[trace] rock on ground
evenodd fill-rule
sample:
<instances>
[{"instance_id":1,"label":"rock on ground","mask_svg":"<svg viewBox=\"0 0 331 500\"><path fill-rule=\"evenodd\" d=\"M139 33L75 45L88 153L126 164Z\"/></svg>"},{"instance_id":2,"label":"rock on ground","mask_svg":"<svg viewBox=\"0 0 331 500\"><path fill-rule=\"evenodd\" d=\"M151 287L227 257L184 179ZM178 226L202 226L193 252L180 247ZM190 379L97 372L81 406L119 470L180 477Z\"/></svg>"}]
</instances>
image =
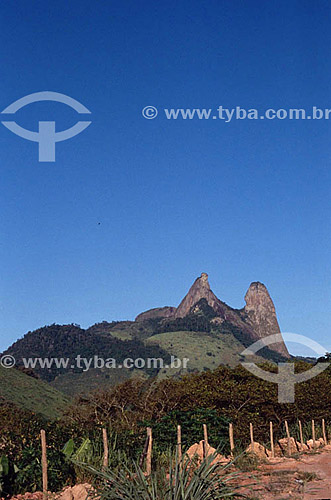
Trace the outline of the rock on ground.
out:
<instances>
[{"instance_id":1,"label":"rock on ground","mask_svg":"<svg viewBox=\"0 0 331 500\"><path fill-rule=\"evenodd\" d=\"M86 500L88 496L92 489L91 485L87 483L83 484L78 484L72 487L68 487L66 488L61 492L57 495L55 496L55 500Z\"/></svg>"},{"instance_id":2,"label":"rock on ground","mask_svg":"<svg viewBox=\"0 0 331 500\"><path fill-rule=\"evenodd\" d=\"M190 447L186 453L186 456L191 460L197 460L198 464L202 462L204 455L204 442L203 440L198 443L196 443ZM215 459L211 463L222 463L226 464L230 461L222 455L218 454L216 449L207 444L206 447L206 456L215 455Z\"/></svg>"},{"instance_id":3,"label":"rock on ground","mask_svg":"<svg viewBox=\"0 0 331 500\"><path fill-rule=\"evenodd\" d=\"M245 450L245 454L246 453L254 454L260 458L266 458L271 457L271 451L265 448L264 446L257 442L254 442L252 447L252 444L248 445L250 446Z\"/></svg>"}]
</instances>

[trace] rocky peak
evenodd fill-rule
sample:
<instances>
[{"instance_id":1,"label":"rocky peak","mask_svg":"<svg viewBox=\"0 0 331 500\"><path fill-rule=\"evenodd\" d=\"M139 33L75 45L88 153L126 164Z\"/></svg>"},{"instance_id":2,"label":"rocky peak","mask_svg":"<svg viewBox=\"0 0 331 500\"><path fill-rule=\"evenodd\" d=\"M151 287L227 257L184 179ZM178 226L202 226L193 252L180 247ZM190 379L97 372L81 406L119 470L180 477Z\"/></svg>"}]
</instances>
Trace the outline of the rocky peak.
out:
<instances>
[{"instance_id":1,"label":"rocky peak","mask_svg":"<svg viewBox=\"0 0 331 500\"><path fill-rule=\"evenodd\" d=\"M256 308L257 304L265 306L271 308L275 313L275 308L269 293L266 287L263 283L257 281L250 284L249 288L246 293L245 297L246 307L245 306L246 311Z\"/></svg>"},{"instance_id":2,"label":"rocky peak","mask_svg":"<svg viewBox=\"0 0 331 500\"><path fill-rule=\"evenodd\" d=\"M205 286L206 288L210 289L210 287L208 279L208 274L206 273L201 273L201 276L196 281L200 280L199 281L201 285L201 286Z\"/></svg>"},{"instance_id":3,"label":"rocky peak","mask_svg":"<svg viewBox=\"0 0 331 500\"><path fill-rule=\"evenodd\" d=\"M263 338L267 336L281 333L277 319L275 308L274 304L265 285L259 282L252 282L245 296L246 305L244 309L248 319L258 337ZM270 346L271 349L280 353L288 357L289 354L284 342Z\"/></svg>"},{"instance_id":4,"label":"rocky peak","mask_svg":"<svg viewBox=\"0 0 331 500\"><path fill-rule=\"evenodd\" d=\"M170 319L183 318L192 313L201 311L206 312L206 306L212 308L215 314L213 323L221 324L225 322L233 325L248 346L258 340L267 336L280 333L280 331L273 302L265 285L259 282L253 282L250 286L245 296L246 305L244 309L238 310L232 308L222 301L218 299L211 289L209 283L207 273L203 273L196 279L186 295L181 302L178 307L167 307L157 308L144 312L137 316L136 320L141 321L154 318L168 318ZM289 354L284 342L270 346L270 349L279 353L288 358ZM207 316L213 317L208 310Z\"/></svg>"},{"instance_id":5,"label":"rocky peak","mask_svg":"<svg viewBox=\"0 0 331 500\"><path fill-rule=\"evenodd\" d=\"M200 277L197 278L191 287L189 291L180 304L177 309L176 313L176 317L185 317L191 311L192 307L196 304L202 299L206 299L208 305L212 307L216 311L219 309L220 301L211 290L208 279L208 273L202 273Z\"/></svg>"}]
</instances>

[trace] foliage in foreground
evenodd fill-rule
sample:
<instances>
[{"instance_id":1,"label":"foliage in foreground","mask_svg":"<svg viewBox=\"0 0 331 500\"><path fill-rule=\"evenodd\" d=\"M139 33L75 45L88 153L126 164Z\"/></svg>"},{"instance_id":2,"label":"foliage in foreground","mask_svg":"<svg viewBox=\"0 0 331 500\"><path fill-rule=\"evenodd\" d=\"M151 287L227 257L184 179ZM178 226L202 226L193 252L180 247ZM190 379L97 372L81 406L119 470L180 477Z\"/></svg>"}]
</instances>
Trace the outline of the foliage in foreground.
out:
<instances>
[{"instance_id":1,"label":"foliage in foreground","mask_svg":"<svg viewBox=\"0 0 331 500\"><path fill-rule=\"evenodd\" d=\"M170 458L169 463L173 464L169 470L164 468L146 477L142 469L135 463L132 469L126 466L117 472L87 467L96 477L97 481L95 496L101 500L219 500L231 498L236 498L240 496L232 482L237 474L229 472L228 466L221 466L217 463L213 463L217 454L209 456L197 466L187 458L180 461L176 458Z\"/></svg>"},{"instance_id":2,"label":"foliage in foreground","mask_svg":"<svg viewBox=\"0 0 331 500\"><path fill-rule=\"evenodd\" d=\"M84 471L73 468L62 449L69 440L73 440L75 454L88 439L91 445L83 450L92 457L83 459L97 469L102 462L102 426L107 429L109 438L110 464L113 469L120 467L123 462L137 461L142 452L146 437L146 425L153 428L153 470L159 470L167 460L166 454L170 448L175 449L177 437L177 425L182 425L182 444L187 447L203 438L202 423L207 423L210 445L221 449L222 454L228 454L228 421L233 423L236 452L244 451L250 442L248 421L253 423L255 440L269 447L269 420L274 422L274 440L285 437L284 420L288 421L291 435L299 440L298 419L302 420L304 440L311 439L311 419L315 418L316 438L321 436L320 422L323 417L326 421L328 438L331 439L331 367L313 379L296 386L295 404L280 404L277 400L277 386L256 378L242 367L235 368L221 367L214 371L186 376L181 380L164 380L158 383L152 381L132 380L106 391L93 393L88 396L80 397L60 421L48 421L33 412L21 409L0 399L0 416L1 422L0 445L0 490L9 495L41 489L40 442L40 429L45 429L47 436L50 483L51 491L58 491L65 485L89 479ZM296 371L301 371L311 366L301 362L296 364Z\"/></svg>"}]
</instances>

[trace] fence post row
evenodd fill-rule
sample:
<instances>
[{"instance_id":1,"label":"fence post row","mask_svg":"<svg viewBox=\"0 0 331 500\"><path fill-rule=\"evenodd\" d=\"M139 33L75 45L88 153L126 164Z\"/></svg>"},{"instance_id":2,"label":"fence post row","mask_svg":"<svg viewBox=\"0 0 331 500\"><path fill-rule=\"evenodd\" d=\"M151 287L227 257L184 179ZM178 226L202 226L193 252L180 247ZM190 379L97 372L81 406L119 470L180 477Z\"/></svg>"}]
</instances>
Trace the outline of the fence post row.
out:
<instances>
[{"instance_id":1,"label":"fence post row","mask_svg":"<svg viewBox=\"0 0 331 500\"><path fill-rule=\"evenodd\" d=\"M42 468L43 500L48 500L48 474L47 451L46 434L44 429L40 431L42 454L42 461L41 459ZM147 436L144 448L138 465L142 467L146 457L146 475L150 477L152 470L152 429L147 426ZM103 468L108 468L109 464L109 445L106 427L102 429L104 454L103 457ZM178 462L180 465L180 469L182 469L182 441L181 426L177 425L177 446ZM203 432L204 436L203 445L203 456L206 458L209 445L208 440L208 434L207 425L203 423ZM229 438L231 454L232 458L235 447L234 440L233 423L229 423ZM273 422L269 421L270 431L271 457L275 457ZM287 420L285 420L285 426L287 438L288 450L288 455L291 456L291 439ZM250 431L251 451L255 452L254 433L253 424L249 423ZM311 422L312 430L312 434L313 448L316 449L316 441L315 422L313 418ZM322 422L322 430L324 445L328 444L326 432L326 427L325 420L323 417ZM299 426L300 442L303 451L304 443L302 425L301 419L298 422Z\"/></svg>"}]
</instances>

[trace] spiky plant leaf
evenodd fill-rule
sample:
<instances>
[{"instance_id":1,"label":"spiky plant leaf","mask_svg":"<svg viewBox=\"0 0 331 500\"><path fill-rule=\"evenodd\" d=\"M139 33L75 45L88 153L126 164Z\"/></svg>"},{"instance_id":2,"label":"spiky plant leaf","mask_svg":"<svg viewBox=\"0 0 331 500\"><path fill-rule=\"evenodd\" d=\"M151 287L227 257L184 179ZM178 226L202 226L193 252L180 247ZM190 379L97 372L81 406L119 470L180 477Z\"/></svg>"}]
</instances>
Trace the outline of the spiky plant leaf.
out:
<instances>
[{"instance_id":1,"label":"spiky plant leaf","mask_svg":"<svg viewBox=\"0 0 331 500\"><path fill-rule=\"evenodd\" d=\"M173 457L168 462L173 465L168 470L164 469L154 472L148 478L138 465L134 463L132 469L125 465L119 471L101 470L88 466L86 467L97 477L95 496L101 500L221 500L240 497L232 482L236 474L229 471L229 465L223 466L216 461L217 454L209 456L197 465L185 455L181 461Z\"/></svg>"}]
</instances>

